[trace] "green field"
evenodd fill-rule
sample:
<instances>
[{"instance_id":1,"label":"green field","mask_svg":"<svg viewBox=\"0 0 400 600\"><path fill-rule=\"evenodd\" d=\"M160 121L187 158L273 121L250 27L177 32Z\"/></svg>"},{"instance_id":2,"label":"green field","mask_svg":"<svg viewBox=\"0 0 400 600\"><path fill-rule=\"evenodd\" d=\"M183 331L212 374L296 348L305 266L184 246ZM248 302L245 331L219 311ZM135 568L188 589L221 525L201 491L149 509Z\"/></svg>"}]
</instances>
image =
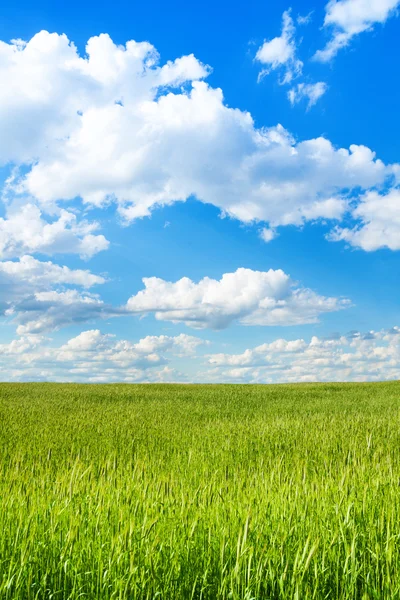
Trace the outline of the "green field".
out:
<instances>
[{"instance_id":1,"label":"green field","mask_svg":"<svg viewBox=\"0 0 400 600\"><path fill-rule=\"evenodd\" d=\"M83 599L237 600L266 599L400 599L400 382L376 384L313 384L270 386L110 385L0 384L0 600Z\"/></svg>"}]
</instances>

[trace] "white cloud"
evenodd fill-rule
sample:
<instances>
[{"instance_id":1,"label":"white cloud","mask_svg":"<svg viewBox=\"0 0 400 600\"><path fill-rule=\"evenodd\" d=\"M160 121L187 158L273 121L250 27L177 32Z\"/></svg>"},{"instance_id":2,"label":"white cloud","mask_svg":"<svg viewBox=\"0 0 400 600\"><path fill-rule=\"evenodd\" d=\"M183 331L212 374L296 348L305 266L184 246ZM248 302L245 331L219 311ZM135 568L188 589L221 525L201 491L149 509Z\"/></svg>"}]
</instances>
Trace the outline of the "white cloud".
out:
<instances>
[{"instance_id":1,"label":"white cloud","mask_svg":"<svg viewBox=\"0 0 400 600\"><path fill-rule=\"evenodd\" d=\"M118 310L104 305L97 295L72 289L68 286L77 286L87 289L93 286L105 283L105 278L94 274L87 270L72 269L49 262L42 262L30 256L23 256L17 261L6 261L0 262L0 313L13 319L18 325L17 331L21 334L40 333L58 328L72 323L85 321L98 316L112 314Z\"/></svg>"},{"instance_id":2,"label":"white cloud","mask_svg":"<svg viewBox=\"0 0 400 600\"><path fill-rule=\"evenodd\" d=\"M312 20L313 12L315 11L310 11L308 14L304 15L298 15L297 19L296 20L298 25L308 25Z\"/></svg>"},{"instance_id":3,"label":"white cloud","mask_svg":"<svg viewBox=\"0 0 400 600\"><path fill-rule=\"evenodd\" d=\"M136 344L126 340L118 340L112 335L102 333L97 329L84 331L61 346L53 347L48 340L37 335L26 335L7 344L0 344L0 366L10 379L46 379L64 381L166 381L179 379L183 376L169 365L172 356L194 358L196 349L207 342L198 338L182 334L174 337L166 336L153 336L141 339Z\"/></svg>"},{"instance_id":4,"label":"white cloud","mask_svg":"<svg viewBox=\"0 0 400 600\"><path fill-rule=\"evenodd\" d=\"M330 0L325 7L326 13L324 23L324 27L333 27L333 36L324 49L317 51L314 58L322 62L327 62L331 60L341 48L346 47L354 36L366 31L371 30L376 23L383 24L394 12L399 5L399 0Z\"/></svg>"},{"instance_id":5,"label":"white cloud","mask_svg":"<svg viewBox=\"0 0 400 600\"><path fill-rule=\"evenodd\" d=\"M20 335L34 334L54 331L67 326L86 322L101 318L106 318L118 314L118 310L107 305L95 294L73 290L65 291L50 291L36 292L33 297L25 298L15 305L12 310L5 314L16 315L14 320L18 323L17 332Z\"/></svg>"},{"instance_id":6,"label":"white cloud","mask_svg":"<svg viewBox=\"0 0 400 600\"><path fill-rule=\"evenodd\" d=\"M139 352L150 352L170 350L174 350L177 355L188 356L195 354L198 346L209 343L199 338L185 334L181 334L173 337L164 335L156 336L147 336L139 341L135 346L135 350Z\"/></svg>"},{"instance_id":7,"label":"white cloud","mask_svg":"<svg viewBox=\"0 0 400 600\"><path fill-rule=\"evenodd\" d=\"M211 368L207 376L209 380L226 381L267 382L336 381L360 381L397 379L400 368L400 327L395 327L388 331L370 332L363 334L357 332L331 339L322 339L315 336L307 343L304 339L290 340L279 339L245 351L241 354L217 354L209 355L208 362Z\"/></svg>"},{"instance_id":8,"label":"white cloud","mask_svg":"<svg viewBox=\"0 0 400 600\"><path fill-rule=\"evenodd\" d=\"M73 269L55 264L49 261L45 262L36 259L26 254L16 261L0 261L0 278L1 286L3 290L20 287L24 294L26 289L29 292L46 290L55 285L66 284L76 285L88 288L105 282L105 278L94 274L87 270Z\"/></svg>"},{"instance_id":9,"label":"white cloud","mask_svg":"<svg viewBox=\"0 0 400 600\"><path fill-rule=\"evenodd\" d=\"M349 300L324 297L306 288L297 287L290 277L281 270L270 270L266 272L254 271L250 269L240 268L236 272L224 274L219 281L207 277L196 283L186 277L174 283L154 277L143 279L145 288L129 299L126 307L129 312L140 314L154 313L156 319L182 323L195 328L203 328L222 329L237 321L244 325L288 325L316 322L320 314L336 311L349 306Z\"/></svg>"},{"instance_id":10,"label":"white cloud","mask_svg":"<svg viewBox=\"0 0 400 600\"><path fill-rule=\"evenodd\" d=\"M267 67L260 73L259 79L268 74L273 70L284 67L284 75L281 82L282 84L291 82L293 78L301 74L302 70L303 64L296 56L295 29L294 23L289 11L284 11L282 19L282 29L281 36L265 41L262 46L258 49L255 59Z\"/></svg>"},{"instance_id":11,"label":"white cloud","mask_svg":"<svg viewBox=\"0 0 400 600\"><path fill-rule=\"evenodd\" d=\"M318 82L314 84L310 84L300 83L296 86L289 90L288 95L290 101L292 105L299 103L302 99L306 99L308 102L308 108L312 107L326 92L328 87L326 83L322 82Z\"/></svg>"},{"instance_id":12,"label":"white cloud","mask_svg":"<svg viewBox=\"0 0 400 600\"><path fill-rule=\"evenodd\" d=\"M52 152L55 140L65 141L73 130L79 126L82 114L89 109L113 104L117 101L136 103L152 98L152 91L167 86L179 86L187 81L203 78L209 72L192 55L183 57L160 68L156 66L158 56L153 46L147 42L139 43L130 40L125 47L114 45L108 35L104 34L90 39L86 47L87 58L80 58L74 45L66 36L41 31L28 42L17 41L9 44L0 41L0 71L3 84L0 96L0 123L1 139L5 142L0 147L0 162L29 163ZM101 156L105 149L105 143L97 148L96 156Z\"/></svg>"},{"instance_id":13,"label":"white cloud","mask_svg":"<svg viewBox=\"0 0 400 600\"><path fill-rule=\"evenodd\" d=\"M284 71L284 75L279 84L290 84L294 79L302 74L303 63L296 57L297 49L295 39L296 30L289 10L283 13L283 23L281 36L264 42L257 52L255 60L259 61L267 67L260 72L258 79L259 81L266 75L270 74L271 71L279 69ZM292 106L304 98L308 99L308 108L314 105L318 100L327 90L327 85L323 82L318 82L314 84L307 84L303 82L294 87L287 93ZM297 21L298 25L306 25L311 21L312 12L303 17L298 15Z\"/></svg>"},{"instance_id":14,"label":"white cloud","mask_svg":"<svg viewBox=\"0 0 400 600\"><path fill-rule=\"evenodd\" d=\"M60 346L54 346L51 340L35 335L27 335L7 343L0 344L0 367L8 380L91 381L95 382L120 381L226 381L265 383L313 381L368 381L397 379L400 367L400 327L394 327L390 330L370 331L366 333L354 332L325 339L314 336L309 340L301 339L288 340L278 339L247 350L240 354L221 354L197 355L197 351L208 342L192 336L150 336L134 342L95 330L84 331ZM188 366L198 370L196 375L189 375ZM182 363L186 372L177 369Z\"/></svg>"},{"instance_id":15,"label":"white cloud","mask_svg":"<svg viewBox=\"0 0 400 600\"><path fill-rule=\"evenodd\" d=\"M59 217L51 221L47 221L42 218L40 209L31 203L20 206L16 206L8 208L7 219L0 218L0 258L16 257L29 253L55 254L60 253L75 253L84 258L88 258L99 252L108 248L109 243L103 235L93 235L98 228L98 223L78 222L74 214L65 210L61 210Z\"/></svg>"},{"instance_id":16,"label":"white cloud","mask_svg":"<svg viewBox=\"0 0 400 600\"><path fill-rule=\"evenodd\" d=\"M341 218L346 209L348 198L356 192L384 184L393 172L393 167L384 165L371 150L362 146L351 145L349 150L336 148L324 137L297 142L282 126L257 129L250 114L225 105L221 89L213 89L201 80L210 71L192 56L183 57L159 67L155 48L147 43L128 42L125 47L115 45L107 35L89 39L86 58L81 58L66 37L42 32L25 44L0 44L0 161L25 165L20 179L11 186L15 196L27 194L47 213L62 201L75 201L79 197L89 206L103 206L114 201L122 217L129 221L148 215L157 207L193 197L217 207L224 213L244 222L265 221L272 227L289 224L300 225L306 220ZM61 218L61 225L82 241L70 242L75 252L88 255L106 246L106 240L81 231L76 223L68 225ZM32 243L29 239L7 243L28 250ZM61 234L48 244L52 250L62 245ZM291 29L287 14L286 31Z\"/></svg>"},{"instance_id":17,"label":"white cloud","mask_svg":"<svg viewBox=\"0 0 400 600\"><path fill-rule=\"evenodd\" d=\"M277 237L278 234L277 234L276 230L269 228L262 228L259 233L260 237L264 242L268 243Z\"/></svg>"},{"instance_id":18,"label":"white cloud","mask_svg":"<svg viewBox=\"0 0 400 600\"><path fill-rule=\"evenodd\" d=\"M394 327L389 330L357 332L325 339L314 336L309 340L301 339L288 340L278 339L247 350L240 354L221 354L197 355L198 349L209 342L190 336L152 336L133 342L96 330L84 331L60 346L54 346L51 340L37 335L27 335L7 343L0 344L0 367L8 380L91 381L95 382L118 381L229 381L263 383L312 381L369 381L397 379L400 367L400 327ZM176 369L181 360L189 361L197 371L197 375L189 375L186 361L185 374Z\"/></svg>"},{"instance_id":19,"label":"white cloud","mask_svg":"<svg viewBox=\"0 0 400 600\"><path fill-rule=\"evenodd\" d=\"M207 277L196 283L186 277L174 283L154 277L143 278L144 288L129 299L125 306L112 306L103 302L99 295L88 291L92 286L105 283L105 279L86 270L74 270L48 262L42 262L30 256L24 256L18 261L0 261L0 312L17 324L17 333L24 336L49 332L71 325L112 317L154 313L156 319L184 323L190 327L222 329L237 321L245 325L285 325L316 322L321 314L349 307L349 300L321 296L309 289L300 287L281 270L263 272L240 268L236 272L224 274L219 281ZM183 335L175 339L189 348L191 339ZM149 347L153 342L153 337L148 337L141 341ZM162 336L156 339L158 344L169 339ZM75 286L86 288L81 292Z\"/></svg>"},{"instance_id":20,"label":"white cloud","mask_svg":"<svg viewBox=\"0 0 400 600\"><path fill-rule=\"evenodd\" d=\"M351 228L336 227L327 238L333 241L345 241L355 247L360 248L366 251L374 251L381 248L388 248L391 250L400 250L400 188L394 188L385 194L380 194L374 190L367 193L353 211L352 216L359 224Z\"/></svg>"},{"instance_id":21,"label":"white cloud","mask_svg":"<svg viewBox=\"0 0 400 600\"><path fill-rule=\"evenodd\" d=\"M23 355L24 358L34 349L42 345L46 340L43 336L32 335L29 335L15 339L14 339L9 343L0 344L0 356L3 355L12 356Z\"/></svg>"}]
</instances>

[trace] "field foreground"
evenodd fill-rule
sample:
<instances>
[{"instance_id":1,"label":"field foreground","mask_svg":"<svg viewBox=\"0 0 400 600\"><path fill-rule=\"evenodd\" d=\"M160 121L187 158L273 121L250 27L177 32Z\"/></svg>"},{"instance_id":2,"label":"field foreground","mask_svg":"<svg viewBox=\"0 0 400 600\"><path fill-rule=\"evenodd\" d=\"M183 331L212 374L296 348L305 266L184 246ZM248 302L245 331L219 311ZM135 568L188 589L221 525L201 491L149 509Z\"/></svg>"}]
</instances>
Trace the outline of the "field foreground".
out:
<instances>
[{"instance_id":1,"label":"field foreground","mask_svg":"<svg viewBox=\"0 0 400 600\"><path fill-rule=\"evenodd\" d=\"M311 384L279 386L102 385L0 384L0 600L83 599L187 600L352 599L400 599L400 382L378 384Z\"/></svg>"}]
</instances>

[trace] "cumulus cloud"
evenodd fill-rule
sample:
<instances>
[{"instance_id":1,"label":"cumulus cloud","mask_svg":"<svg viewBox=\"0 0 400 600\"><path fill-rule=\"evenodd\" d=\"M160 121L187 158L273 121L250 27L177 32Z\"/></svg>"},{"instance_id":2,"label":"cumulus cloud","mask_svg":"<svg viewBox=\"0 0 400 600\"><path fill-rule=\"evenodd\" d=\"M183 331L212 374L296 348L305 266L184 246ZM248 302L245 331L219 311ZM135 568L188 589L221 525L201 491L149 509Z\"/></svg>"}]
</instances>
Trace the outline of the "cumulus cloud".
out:
<instances>
[{"instance_id":1,"label":"cumulus cloud","mask_svg":"<svg viewBox=\"0 0 400 600\"><path fill-rule=\"evenodd\" d=\"M197 283L186 277L176 282L170 282L154 277L143 279L145 288L129 299L126 306L127 311L138 314L153 313L158 320L164 320L176 323L181 322L193 328L203 328L222 329L237 321L244 325L288 325L316 322L320 314L336 311L350 306L348 300L321 296L309 289L299 287L281 270L270 270L266 272L254 271L250 269L241 268L233 273L226 273L218 280L205 277Z\"/></svg>"},{"instance_id":2,"label":"cumulus cloud","mask_svg":"<svg viewBox=\"0 0 400 600\"><path fill-rule=\"evenodd\" d=\"M178 356L189 356L195 354L198 346L210 343L208 342L196 337L184 334L182 334L173 337L164 335L156 336L147 336L139 341L135 346L136 351L148 353L158 351L173 350Z\"/></svg>"},{"instance_id":3,"label":"cumulus cloud","mask_svg":"<svg viewBox=\"0 0 400 600\"><path fill-rule=\"evenodd\" d=\"M318 50L314 57L317 61L326 62L330 61L337 53L342 48L348 46L353 37L365 31L371 30L376 23L382 24L391 16L392 16L399 5L399 0L330 0L325 7L326 12L323 26L333 28L333 34L331 39L323 50Z\"/></svg>"},{"instance_id":4,"label":"cumulus cloud","mask_svg":"<svg viewBox=\"0 0 400 600\"><path fill-rule=\"evenodd\" d=\"M3 289L10 287L11 282L17 285L24 285L28 289L33 290L43 289L53 285L62 284L70 284L77 285L88 288L105 282L105 278L101 276L93 274L87 270L73 269L50 262L46 262L40 261L29 255L26 255L15 261L6 261L0 262L0 269L1 285Z\"/></svg>"},{"instance_id":5,"label":"cumulus cloud","mask_svg":"<svg viewBox=\"0 0 400 600\"><path fill-rule=\"evenodd\" d=\"M82 352L92 352L107 351L112 357L112 361L124 361L132 357L136 360L137 357L148 356L153 356L161 352L170 351L177 355L188 356L195 354L197 348L205 343L202 339L190 335L182 334L175 336L159 335L161 336L147 336L141 339L136 343L132 343L126 340L118 341L114 340L115 336L110 334L102 334L99 329L85 331L70 340L60 348L60 352L64 358L65 351L73 360L73 356Z\"/></svg>"},{"instance_id":6,"label":"cumulus cloud","mask_svg":"<svg viewBox=\"0 0 400 600\"><path fill-rule=\"evenodd\" d=\"M7 218L0 218L0 258L9 258L16 257L30 253L38 253L52 255L58 253L78 254L84 258L89 258L99 252L108 248L109 243L103 235L93 235L98 228L98 223L89 223L85 221L78 222L76 215L66 210L61 210L59 217L50 221L43 219L39 207L29 203L24 205L10 207L7 212Z\"/></svg>"},{"instance_id":7,"label":"cumulus cloud","mask_svg":"<svg viewBox=\"0 0 400 600\"><path fill-rule=\"evenodd\" d=\"M260 237L264 242L268 243L277 237L278 235L275 229L265 227L261 229L259 233Z\"/></svg>"},{"instance_id":8,"label":"cumulus cloud","mask_svg":"<svg viewBox=\"0 0 400 600\"><path fill-rule=\"evenodd\" d=\"M18 323L17 333L21 335L50 332L70 325L84 323L95 319L113 316L121 313L117 309L105 304L96 294L74 290L60 291L52 291L37 292L31 297L23 299L6 312L7 315L15 316L14 320Z\"/></svg>"},{"instance_id":9,"label":"cumulus cloud","mask_svg":"<svg viewBox=\"0 0 400 600\"><path fill-rule=\"evenodd\" d=\"M109 316L119 311L104 304L97 295L85 291L80 292L70 286L78 286L87 290L93 286L105 283L105 278L94 274L87 270L72 269L49 262L40 261L30 256L23 256L17 261L6 261L0 262L0 314L11 318L18 326L17 331L21 334L41 333L54 330L69 324L89 320L98 316Z\"/></svg>"},{"instance_id":10,"label":"cumulus cloud","mask_svg":"<svg viewBox=\"0 0 400 600\"><path fill-rule=\"evenodd\" d=\"M224 329L235 321L245 325L285 325L316 322L321 314L349 307L349 300L322 296L309 289L301 287L280 269L263 272L240 268L236 272L224 274L219 281L206 277L197 283L185 277L176 282L169 282L156 277L143 278L144 288L134 295L122 306L113 306L104 302L99 295L88 290L93 286L105 283L104 277L94 274L87 270L74 270L49 262L42 262L30 256L24 256L19 261L0 261L0 312L17 324L17 333L24 336L49 332L71 325L110 317L154 314L156 319L183 323L194 328ZM148 337L141 341L149 348L153 343L153 337ZM167 343L169 339L162 336L156 339ZM183 336L182 343L189 343L190 338Z\"/></svg>"},{"instance_id":11,"label":"cumulus cloud","mask_svg":"<svg viewBox=\"0 0 400 600\"><path fill-rule=\"evenodd\" d=\"M49 340L37 335L26 335L7 344L0 344L0 365L11 379L46 379L62 381L161 381L178 380L183 376L175 369L169 366L171 357L194 357L196 349L207 342L198 338L182 334L174 337L166 336L151 336L134 343L127 340L119 340L113 335L103 333L97 329L84 331L61 346L54 347Z\"/></svg>"},{"instance_id":12,"label":"cumulus cloud","mask_svg":"<svg viewBox=\"0 0 400 600\"><path fill-rule=\"evenodd\" d=\"M400 367L400 327L396 326L388 330L361 332L353 331L348 334L324 338L314 336L308 340L302 338L289 340L280 338L247 350L240 354L229 354L223 353L203 355L197 353L208 342L193 336L150 336L134 342L104 333L97 329L85 331L61 345L55 346L51 340L38 335L27 335L7 343L0 344L0 367L10 380L92 381L96 382L117 381L226 381L262 383L321 381L369 381L397 379ZM182 360L190 360L191 370L197 370L197 374L191 375L185 366L181 371Z\"/></svg>"},{"instance_id":13,"label":"cumulus cloud","mask_svg":"<svg viewBox=\"0 0 400 600\"><path fill-rule=\"evenodd\" d=\"M288 97L292 105L299 103L301 100L305 99L308 104L308 108L310 108L324 95L327 90L328 85L324 82L318 82L314 84L310 84L300 83L296 86L291 89L288 93Z\"/></svg>"},{"instance_id":14,"label":"cumulus cloud","mask_svg":"<svg viewBox=\"0 0 400 600\"><path fill-rule=\"evenodd\" d=\"M397 379L400 367L400 327L394 327L390 330L374 331L365 333L355 332L330 339L324 339L313 336L309 342L302 339L291 340L279 339L245 351L241 354L214 354L208 356L208 362L211 368L208 372L209 380L230 381L263 382L267 383L280 382L325 381L368 381Z\"/></svg>"},{"instance_id":15,"label":"cumulus cloud","mask_svg":"<svg viewBox=\"0 0 400 600\"><path fill-rule=\"evenodd\" d=\"M281 35L270 40L266 40L258 50L255 59L255 60L266 66L259 75L259 79L268 74L273 70L284 68L284 75L281 81L282 84L291 82L296 76L301 75L303 64L296 56L295 27L289 10L283 13L282 22L282 30Z\"/></svg>"},{"instance_id":16,"label":"cumulus cloud","mask_svg":"<svg viewBox=\"0 0 400 600\"><path fill-rule=\"evenodd\" d=\"M210 88L204 80L210 70L191 55L161 65L156 50L148 43L129 42L124 46L116 46L107 35L90 38L83 58L66 36L41 32L27 42L0 43L0 163L23 165L22 174L10 187L16 197L31 197L45 213L52 213L61 202L75 202L78 197L89 207L101 207L113 202L124 219L128 221L149 215L157 207L192 197L215 206L223 213L247 223L257 221L269 223L271 228L288 224L301 225L304 221L320 219L340 219L346 210L349 196L386 184L393 173L393 166L383 164L368 147L353 145L348 149L334 147L330 141L322 137L297 142L281 125L256 129L251 114L225 105L222 90ZM68 230L73 251L86 256L106 247L106 240L73 222L69 209L45 230L50 241L38 246L27 234L27 240L14 239L13 234L5 233L5 248L38 251L52 251L64 246L65 230L55 236L55 228ZM274 45L283 48L281 58L266 46L260 55L295 72L296 61L291 50L293 22L288 12L284 19L283 41Z\"/></svg>"},{"instance_id":17,"label":"cumulus cloud","mask_svg":"<svg viewBox=\"0 0 400 600\"><path fill-rule=\"evenodd\" d=\"M333 241L346 241L352 246L368 251L374 251L381 248L387 248L391 250L400 250L400 188L393 188L385 194L380 194L375 191L368 192L354 209L351 216L359 223L352 228L348 228L336 227L327 238Z\"/></svg>"},{"instance_id":18,"label":"cumulus cloud","mask_svg":"<svg viewBox=\"0 0 400 600\"><path fill-rule=\"evenodd\" d=\"M92 108L116 105L116 101L131 104L153 98L152 90L156 91L165 86L179 86L190 80L200 79L208 74L208 69L202 65L191 55L180 58L161 67L156 66L158 56L153 46L147 42L139 43L130 40L125 47L115 45L107 34L91 38L86 45L87 58L81 58L72 42L64 35L41 31L28 42L15 40L9 44L0 42L0 71L3 83L0 98L0 124L1 138L4 142L0 147L0 162L29 163L54 151L55 140L65 141L73 130L79 126L83 114ZM102 143L97 149L96 156L101 156L107 145Z\"/></svg>"}]
</instances>

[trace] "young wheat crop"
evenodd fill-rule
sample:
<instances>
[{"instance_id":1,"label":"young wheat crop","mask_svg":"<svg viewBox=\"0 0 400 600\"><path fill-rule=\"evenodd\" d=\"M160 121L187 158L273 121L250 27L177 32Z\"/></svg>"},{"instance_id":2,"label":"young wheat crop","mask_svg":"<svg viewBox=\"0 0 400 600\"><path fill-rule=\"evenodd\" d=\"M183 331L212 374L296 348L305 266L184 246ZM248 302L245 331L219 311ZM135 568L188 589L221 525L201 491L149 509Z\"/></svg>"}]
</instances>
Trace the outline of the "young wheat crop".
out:
<instances>
[{"instance_id":1,"label":"young wheat crop","mask_svg":"<svg viewBox=\"0 0 400 600\"><path fill-rule=\"evenodd\" d=\"M270 386L252 386L0 384L0 600L187 600L400 599L400 383L380 384L313 384Z\"/></svg>"}]
</instances>

